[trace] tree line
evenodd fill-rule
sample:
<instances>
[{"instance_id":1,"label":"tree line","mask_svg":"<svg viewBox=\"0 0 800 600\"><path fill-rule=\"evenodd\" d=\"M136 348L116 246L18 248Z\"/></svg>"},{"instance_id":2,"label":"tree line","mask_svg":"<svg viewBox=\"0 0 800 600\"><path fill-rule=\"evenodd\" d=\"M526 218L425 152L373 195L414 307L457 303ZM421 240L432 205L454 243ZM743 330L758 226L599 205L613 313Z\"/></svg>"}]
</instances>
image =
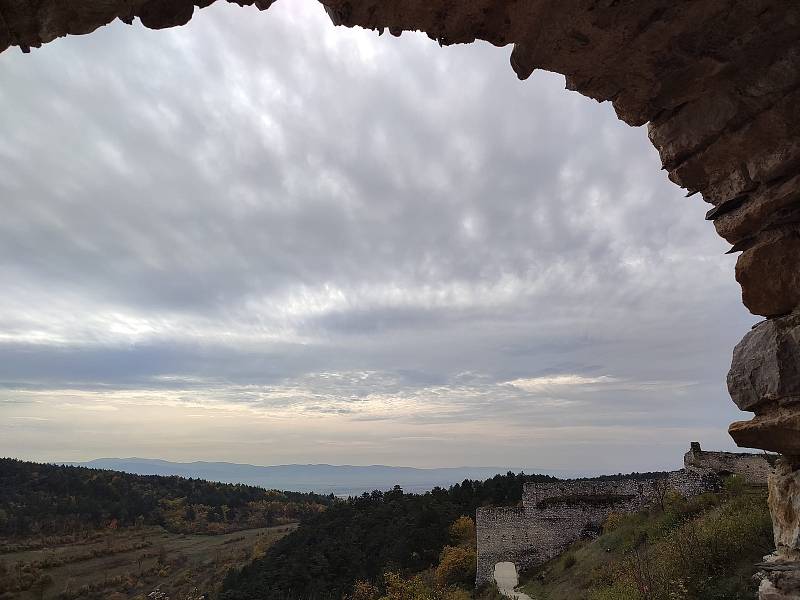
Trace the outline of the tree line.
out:
<instances>
[{"instance_id":1,"label":"tree line","mask_svg":"<svg viewBox=\"0 0 800 600\"><path fill-rule=\"evenodd\" d=\"M240 484L227 484L174 476L147 476L83 467L36 463L0 457L0 536L8 538L36 535L72 534L81 530L139 525L161 525L171 531L189 533L217 533L305 519L320 512L335 500L332 496L286 491L269 491L258 487Z\"/></svg>"},{"instance_id":2,"label":"tree line","mask_svg":"<svg viewBox=\"0 0 800 600\"><path fill-rule=\"evenodd\" d=\"M555 477L508 473L484 481L466 480L447 489L438 487L424 494L406 494L399 486L388 492L377 491L334 504L305 522L294 532L276 543L265 555L239 570L230 572L223 583L222 600L251 600L260 598L305 599L338 599L350 593L356 582L369 582L382 586L385 573L408 574L420 572L440 564L445 548L452 537L450 527L462 516L472 517L478 507L490 505L516 505L521 501L524 482L556 481Z\"/></svg>"}]
</instances>

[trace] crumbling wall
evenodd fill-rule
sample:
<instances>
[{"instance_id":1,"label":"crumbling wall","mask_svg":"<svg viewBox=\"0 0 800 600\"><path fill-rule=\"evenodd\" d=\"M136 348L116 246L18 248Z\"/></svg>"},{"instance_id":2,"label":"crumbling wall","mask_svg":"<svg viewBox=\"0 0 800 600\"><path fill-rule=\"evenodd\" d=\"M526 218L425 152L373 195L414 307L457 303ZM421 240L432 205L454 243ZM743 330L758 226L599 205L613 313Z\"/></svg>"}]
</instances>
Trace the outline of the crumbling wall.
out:
<instances>
[{"instance_id":1,"label":"crumbling wall","mask_svg":"<svg viewBox=\"0 0 800 600\"><path fill-rule=\"evenodd\" d=\"M584 534L591 536L599 527L606 516L612 512L613 504L598 505L578 502L551 505L542 509L518 507L479 508L476 513L477 551L477 562L476 585L480 586L492 581L495 564L502 562L513 562L519 572L546 562L562 553L569 545Z\"/></svg>"},{"instance_id":2,"label":"crumbling wall","mask_svg":"<svg viewBox=\"0 0 800 600\"><path fill-rule=\"evenodd\" d=\"M494 566L500 562L513 562L518 570L533 565L537 558L539 533L535 519L521 507L487 507L476 510L476 526L478 559L476 580L479 586L492 581Z\"/></svg>"},{"instance_id":3,"label":"crumbling wall","mask_svg":"<svg viewBox=\"0 0 800 600\"><path fill-rule=\"evenodd\" d=\"M476 514L477 548L477 566L476 585L480 586L492 580L494 566L499 562L513 562L519 571L544 563L560 554L577 539L596 536L606 518L613 513L632 513L663 499L667 492L673 490L688 497L719 488L719 480L713 473L681 470L650 478L628 476L606 479L587 479L525 484L521 507L479 508Z\"/></svg>"},{"instance_id":4,"label":"crumbling wall","mask_svg":"<svg viewBox=\"0 0 800 600\"><path fill-rule=\"evenodd\" d=\"M690 449L684 456L685 468L648 477L634 475L592 479L581 479L526 483L523 489L522 506L511 508L482 508L477 511L476 518L478 565L476 582L479 586L492 580L494 565L500 562L512 562L521 570L541 564L559 555L577 539L596 536L603 522L611 513L631 513L661 502L671 490L687 498L720 489L723 475L738 474L751 484L765 485L771 470L771 458L763 454L732 453L703 451L698 442L692 442Z\"/></svg>"},{"instance_id":5,"label":"crumbling wall","mask_svg":"<svg viewBox=\"0 0 800 600\"><path fill-rule=\"evenodd\" d=\"M767 485L768 478L772 470L776 456L763 453L758 454L703 451L698 442L693 442L690 451L684 455L684 466L687 471L700 473L700 474L712 472L722 475L737 475L745 480L750 485Z\"/></svg>"}]
</instances>

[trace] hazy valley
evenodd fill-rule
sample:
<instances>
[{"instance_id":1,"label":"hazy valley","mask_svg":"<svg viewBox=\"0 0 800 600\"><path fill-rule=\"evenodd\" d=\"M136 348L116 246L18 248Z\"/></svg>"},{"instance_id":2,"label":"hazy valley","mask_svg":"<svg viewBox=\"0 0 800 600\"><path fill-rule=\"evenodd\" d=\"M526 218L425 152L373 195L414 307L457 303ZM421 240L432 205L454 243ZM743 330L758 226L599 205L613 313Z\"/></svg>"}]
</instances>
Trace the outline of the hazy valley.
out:
<instances>
[{"instance_id":1,"label":"hazy valley","mask_svg":"<svg viewBox=\"0 0 800 600\"><path fill-rule=\"evenodd\" d=\"M238 483L273 489L330 494L343 497L354 496L375 490L387 491L398 485L408 492L424 492L437 487L448 487L465 479L487 479L499 473L514 472L537 472L560 477L583 476L588 474L564 470L548 470L514 467L463 467L427 469L378 465L361 466L320 464L260 466L220 462L203 462L180 463L154 459L126 458L105 458L84 462L67 464L92 468L108 469L143 475L174 475L228 483Z\"/></svg>"}]
</instances>

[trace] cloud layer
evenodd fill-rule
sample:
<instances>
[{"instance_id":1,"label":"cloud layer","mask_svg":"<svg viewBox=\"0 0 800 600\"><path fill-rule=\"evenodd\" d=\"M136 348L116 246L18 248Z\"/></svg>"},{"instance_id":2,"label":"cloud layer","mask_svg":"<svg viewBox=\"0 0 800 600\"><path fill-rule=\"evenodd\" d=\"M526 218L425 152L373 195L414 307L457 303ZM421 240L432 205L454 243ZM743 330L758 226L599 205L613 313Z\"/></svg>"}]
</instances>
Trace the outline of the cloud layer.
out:
<instances>
[{"instance_id":1,"label":"cloud layer","mask_svg":"<svg viewBox=\"0 0 800 600\"><path fill-rule=\"evenodd\" d=\"M116 24L86 37L62 39L28 55L0 55L0 106L5 134L0 142L0 274L5 285L0 304L0 454L61 460L137 454L164 458L238 460L262 464L293 462L385 463L430 466L481 464L619 470L673 465L690 437L728 447L725 426L736 415L723 386L731 350L752 319L741 306L725 245L703 219L704 205L667 182L643 130L628 129L609 108L563 90L563 78L542 72L522 84L508 67L508 49L477 45L440 49L423 36L379 37L371 32L333 28L316 2L284 2L265 12L213 5L184 28L160 32Z\"/></svg>"}]
</instances>

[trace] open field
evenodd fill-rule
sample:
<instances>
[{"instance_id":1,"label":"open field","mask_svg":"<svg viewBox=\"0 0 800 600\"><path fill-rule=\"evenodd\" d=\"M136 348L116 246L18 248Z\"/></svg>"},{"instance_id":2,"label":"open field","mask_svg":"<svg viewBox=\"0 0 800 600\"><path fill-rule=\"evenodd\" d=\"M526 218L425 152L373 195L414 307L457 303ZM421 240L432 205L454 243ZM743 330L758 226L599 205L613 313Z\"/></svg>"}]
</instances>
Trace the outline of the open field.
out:
<instances>
[{"instance_id":1,"label":"open field","mask_svg":"<svg viewBox=\"0 0 800 600\"><path fill-rule=\"evenodd\" d=\"M83 540L33 549L0 553L0 600L39 600L85 598L101 598L111 600L144 597L158 587L173 600L182 598L195 588L199 594L213 592L229 568L242 565L295 528L296 523L267 528L251 529L220 535L195 535L170 533L159 527L128 528L97 533Z\"/></svg>"}]
</instances>

